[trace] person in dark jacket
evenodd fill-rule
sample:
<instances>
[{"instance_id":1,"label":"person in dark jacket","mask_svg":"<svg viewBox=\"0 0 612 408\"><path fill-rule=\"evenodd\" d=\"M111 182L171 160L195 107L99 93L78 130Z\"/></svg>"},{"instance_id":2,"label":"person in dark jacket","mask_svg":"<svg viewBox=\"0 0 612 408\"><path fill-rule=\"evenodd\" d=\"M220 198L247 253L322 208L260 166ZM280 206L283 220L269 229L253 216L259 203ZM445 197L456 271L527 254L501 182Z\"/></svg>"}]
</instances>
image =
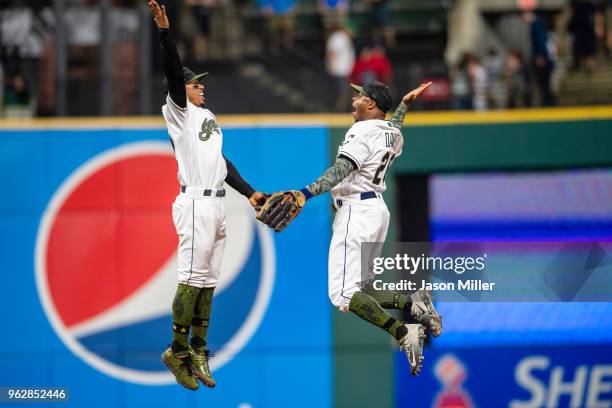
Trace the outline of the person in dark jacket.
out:
<instances>
[{"instance_id":1,"label":"person in dark jacket","mask_svg":"<svg viewBox=\"0 0 612 408\"><path fill-rule=\"evenodd\" d=\"M551 76L554 66L554 62L549 47L549 36L545 24L531 9L522 13L523 20L529 25L532 54L532 66L541 99L541 105L546 106L551 106L555 105L555 97L551 88Z\"/></svg>"},{"instance_id":2,"label":"person in dark jacket","mask_svg":"<svg viewBox=\"0 0 612 408\"><path fill-rule=\"evenodd\" d=\"M594 66L596 50L596 35L595 22L597 10L597 5L595 0L574 0L572 3L572 16L569 27L573 37L573 48L574 68L583 68L588 72L592 72Z\"/></svg>"}]
</instances>

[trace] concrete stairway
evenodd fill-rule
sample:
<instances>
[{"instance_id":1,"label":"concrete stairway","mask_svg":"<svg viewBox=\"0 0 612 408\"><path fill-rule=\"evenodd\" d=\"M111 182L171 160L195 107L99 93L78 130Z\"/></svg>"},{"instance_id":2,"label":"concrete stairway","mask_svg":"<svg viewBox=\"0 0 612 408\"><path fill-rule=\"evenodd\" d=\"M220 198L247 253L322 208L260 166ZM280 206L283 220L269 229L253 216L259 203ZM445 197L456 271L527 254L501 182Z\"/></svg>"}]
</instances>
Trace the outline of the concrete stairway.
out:
<instances>
[{"instance_id":1,"label":"concrete stairway","mask_svg":"<svg viewBox=\"0 0 612 408\"><path fill-rule=\"evenodd\" d=\"M564 106L583 105L612 104L612 58L602 56L598 56L596 63L595 71L589 74L581 70L576 72L568 71L560 86L558 101L560 105Z\"/></svg>"}]
</instances>

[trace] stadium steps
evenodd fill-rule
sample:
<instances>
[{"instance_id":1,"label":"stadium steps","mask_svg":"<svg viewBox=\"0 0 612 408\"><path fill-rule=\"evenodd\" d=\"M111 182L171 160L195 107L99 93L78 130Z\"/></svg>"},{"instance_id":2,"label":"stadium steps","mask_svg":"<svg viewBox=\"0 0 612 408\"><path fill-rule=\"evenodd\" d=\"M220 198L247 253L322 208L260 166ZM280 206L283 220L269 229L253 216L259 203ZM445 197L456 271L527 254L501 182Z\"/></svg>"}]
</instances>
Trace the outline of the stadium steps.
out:
<instances>
[{"instance_id":1,"label":"stadium steps","mask_svg":"<svg viewBox=\"0 0 612 408\"><path fill-rule=\"evenodd\" d=\"M282 91L275 85L257 75L248 72L249 62L238 66L217 67L211 70L211 79L207 88L207 97L214 112L227 114L236 113L259 113L266 114L290 112L295 110L287 108L287 100Z\"/></svg>"},{"instance_id":2,"label":"stadium steps","mask_svg":"<svg viewBox=\"0 0 612 408\"><path fill-rule=\"evenodd\" d=\"M314 113L329 111L333 100L333 83L326 73L322 62L318 56L309 54L305 49L295 46L293 49L267 53L263 56L252 56L249 62L242 65L241 74L249 78L260 86L282 98L286 101L284 108L288 111Z\"/></svg>"},{"instance_id":3,"label":"stadium steps","mask_svg":"<svg viewBox=\"0 0 612 408\"><path fill-rule=\"evenodd\" d=\"M589 74L583 71L569 71L560 86L559 98L559 104L564 106L581 105L605 104L610 102L610 89L612 89L612 59L606 59L604 56L597 58L596 65L594 72Z\"/></svg>"},{"instance_id":4,"label":"stadium steps","mask_svg":"<svg viewBox=\"0 0 612 408\"><path fill-rule=\"evenodd\" d=\"M212 72L207 91L213 110L220 113L247 112L275 113L288 112L320 113L332 111L337 93L333 81L326 72L324 62L324 40L320 16L316 7L316 1L307 0L299 3L296 21L295 45L292 49L268 50L265 44L265 23L256 6L250 5L225 11L222 24L214 25L211 41L211 54L219 58L212 58L204 67ZM445 24L448 6L444 0L416 0L410 3L394 0L390 4L397 37L397 46L389 55L398 75L394 88L404 90L428 75L419 68L423 61L441 61L446 41ZM355 42L362 45L369 37L367 22L369 12L366 5L354 3L351 8L351 17L361 23L360 38ZM225 49L228 43L240 44L240 49Z\"/></svg>"}]
</instances>

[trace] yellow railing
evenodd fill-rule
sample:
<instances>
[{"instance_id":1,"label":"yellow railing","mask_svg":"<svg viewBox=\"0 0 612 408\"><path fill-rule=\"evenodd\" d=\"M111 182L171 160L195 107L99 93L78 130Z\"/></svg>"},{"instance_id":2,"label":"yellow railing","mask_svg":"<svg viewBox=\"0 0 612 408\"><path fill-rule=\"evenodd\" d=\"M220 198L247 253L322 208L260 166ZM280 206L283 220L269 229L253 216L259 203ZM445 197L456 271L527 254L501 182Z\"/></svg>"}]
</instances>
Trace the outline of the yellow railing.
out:
<instances>
[{"instance_id":1,"label":"yellow railing","mask_svg":"<svg viewBox=\"0 0 612 408\"><path fill-rule=\"evenodd\" d=\"M470 111L461 111L409 112L406 117L405 126L428 126L462 124L480 124L590 120L612 119L612 105L602 106L559 108L546 108L476 112ZM24 119L0 119L0 129L18 129L97 128L164 128L164 122L161 116L104 117L46 118ZM297 126L314 126L347 127L354 123L350 114L254 114L252 115L218 115L218 122L223 127Z\"/></svg>"}]
</instances>

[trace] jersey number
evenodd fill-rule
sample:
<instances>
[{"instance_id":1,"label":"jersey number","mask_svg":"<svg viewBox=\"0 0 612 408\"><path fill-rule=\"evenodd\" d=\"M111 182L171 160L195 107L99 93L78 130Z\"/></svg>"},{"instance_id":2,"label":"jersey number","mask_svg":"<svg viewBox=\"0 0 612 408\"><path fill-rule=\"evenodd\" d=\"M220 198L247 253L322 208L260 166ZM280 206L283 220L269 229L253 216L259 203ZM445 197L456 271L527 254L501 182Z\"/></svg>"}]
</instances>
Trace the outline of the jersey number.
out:
<instances>
[{"instance_id":1,"label":"jersey number","mask_svg":"<svg viewBox=\"0 0 612 408\"><path fill-rule=\"evenodd\" d=\"M372 182L376 185L380 185L381 181L384 180L387 171L395 157L395 154L388 152L383 156L381 163L376 172Z\"/></svg>"}]
</instances>

